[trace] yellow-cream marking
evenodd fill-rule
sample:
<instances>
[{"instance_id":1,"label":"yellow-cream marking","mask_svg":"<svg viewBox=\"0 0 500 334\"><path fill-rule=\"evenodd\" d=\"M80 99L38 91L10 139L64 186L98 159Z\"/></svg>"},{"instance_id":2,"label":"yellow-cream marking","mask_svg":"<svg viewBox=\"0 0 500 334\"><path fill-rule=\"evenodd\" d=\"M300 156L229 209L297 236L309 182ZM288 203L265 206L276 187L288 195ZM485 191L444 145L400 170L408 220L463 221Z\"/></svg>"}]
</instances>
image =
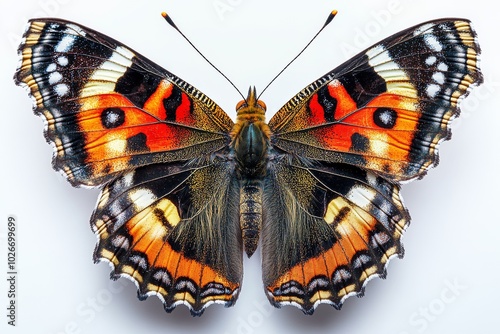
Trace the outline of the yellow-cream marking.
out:
<instances>
[{"instance_id":1,"label":"yellow-cream marking","mask_svg":"<svg viewBox=\"0 0 500 334\"><path fill-rule=\"evenodd\" d=\"M310 302L313 303L317 301L318 300L329 299L332 297L332 293L329 291L319 290L310 298Z\"/></svg>"},{"instance_id":2,"label":"yellow-cream marking","mask_svg":"<svg viewBox=\"0 0 500 334\"><path fill-rule=\"evenodd\" d=\"M364 281L371 276L377 272L377 268L376 266L372 266L372 267L367 268L363 270L363 272L360 277L360 281L362 282Z\"/></svg>"},{"instance_id":3,"label":"yellow-cream marking","mask_svg":"<svg viewBox=\"0 0 500 334\"><path fill-rule=\"evenodd\" d=\"M179 215L177 207L169 200L167 199L162 199L158 204L156 207L163 211L165 219L167 220L172 227L176 226L180 221L181 219Z\"/></svg>"},{"instance_id":4,"label":"yellow-cream marking","mask_svg":"<svg viewBox=\"0 0 500 334\"><path fill-rule=\"evenodd\" d=\"M101 252L101 253L100 257L104 258L108 260L114 264L116 267L119 263L119 261L118 259L113 252L110 251L106 249L103 249Z\"/></svg>"},{"instance_id":5,"label":"yellow-cream marking","mask_svg":"<svg viewBox=\"0 0 500 334\"><path fill-rule=\"evenodd\" d=\"M116 136L116 138L112 138L111 134L109 139L105 144L105 145L107 152L109 152L111 157L121 156L125 153L127 146L127 140L120 137L121 136Z\"/></svg>"},{"instance_id":6,"label":"yellow-cream marking","mask_svg":"<svg viewBox=\"0 0 500 334\"><path fill-rule=\"evenodd\" d=\"M418 98L418 93L414 86L410 83L410 79L404 71L400 68L398 64L394 62L386 49L381 44L368 50L366 54L369 58L369 63L379 75L383 78L386 83L388 93L393 93L413 98Z\"/></svg>"},{"instance_id":7,"label":"yellow-cream marking","mask_svg":"<svg viewBox=\"0 0 500 334\"><path fill-rule=\"evenodd\" d=\"M109 189L107 188L105 188L101 193L98 204L98 208L101 209L108 203L110 194L109 193Z\"/></svg>"},{"instance_id":8,"label":"yellow-cream marking","mask_svg":"<svg viewBox=\"0 0 500 334\"><path fill-rule=\"evenodd\" d=\"M354 228L352 222L355 221L362 221L369 222L373 220L373 217L365 211L357 207L352 205L343 198L339 197L329 202L327 211L324 217L325 221L329 224L332 224L337 216L339 215L341 209L345 207L349 208L350 210L342 220L337 222L335 229L342 237L347 237L352 234L357 232Z\"/></svg>"},{"instance_id":9,"label":"yellow-cream marking","mask_svg":"<svg viewBox=\"0 0 500 334\"><path fill-rule=\"evenodd\" d=\"M107 231L105 222L103 220L99 219L97 220L96 220L94 224L95 226L95 232L99 233L101 239L107 239L109 235Z\"/></svg>"},{"instance_id":10,"label":"yellow-cream marking","mask_svg":"<svg viewBox=\"0 0 500 334\"><path fill-rule=\"evenodd\" d=\"M136 269L128 265L126 265L122 267L122 272L131 276L135 279L136 279L139 284L141 284L143 280L143 278L136 270Z\"/></svg>"},{"instance_id":11,"label":"yellow-cream marking","mask_svg":"<svg viewBox=\"0 0 500 334\"><path fill-rule=\"evenodd\" d=\"M82 89L80 93L80 98L94 96L99 94L113 92L116 86L116 82L121 78L132 64L132 58L136 55L125 47L118 46L113 52L112 56L100 66L100 68L96 69L90 78L88 82Z\"/></svg>"},{"instance_id":12,"label":"yellow-cream marking","mask_svg":"<svg viewBox=\"0 0 500 334\"><path fill-rule=\"evenodd\" d=\"M385 156L388 154L389 150L389 139L387 134L383 133L379 133L370 137L370 150L378 156Z\"/></svg>"},{"instance_id":13,"label":"yellow-cream marking","mask_svg":"<svg viewBox=\"0 0 500 334\"><path fill-rule=\"evenodd\" d=\"M342 297L350 293L355 291L356 286L353 284L341 289L338 294L339 297Z\"/></svg>"},{"instance_id":14,"label":"yellow-cream marking","mask_svg":"<svg viewBox=\"0 0 500 334\"><path fill-rule=\"evenodd\" d=\"M186 292L179 292L181 293L176 293L174 296L174 300L184 300L193 305L196 303L195 299L192 297L190 293Z\"/></svg>"},{"instance_id":15,"label":"yellow-cream marking","mask_svg":"<svg viewBox=\"0 0 500 334\"><path fill-rule=\"evenodd\" d=\"M147 286L147 290L150 291L154 291L162 295L167 295L167 291L163 288L159 286L149 283Z\"/></svg>"}]
</instances>

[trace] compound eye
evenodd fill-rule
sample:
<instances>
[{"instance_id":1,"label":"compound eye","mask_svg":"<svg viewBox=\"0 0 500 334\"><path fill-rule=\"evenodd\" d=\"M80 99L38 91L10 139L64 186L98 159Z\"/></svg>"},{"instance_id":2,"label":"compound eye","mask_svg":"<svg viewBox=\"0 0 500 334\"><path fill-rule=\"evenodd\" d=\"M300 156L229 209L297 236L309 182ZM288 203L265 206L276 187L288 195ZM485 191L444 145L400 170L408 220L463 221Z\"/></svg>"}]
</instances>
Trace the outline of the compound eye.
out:
<instances>
[{"instance_id":1,"label":"compound eye","mask_svg":"<svg viewBox=\"0 0 500 334\"><path fill-rule=\"evenodd\" d=\"M261 108L265 111L267 110L267 106L266 105L263 101L259 100L257 102L260 107L263 107Z\"/></svg>"},{"instance_id":2,"label":"compound eye","mask_svg":"<svg viewBox=\"0 0 500 334\"><path fill-rule=\"evenodd\" d=\"M240 101L239 101L236 106L236 110L237 110L241 109L245 104L246 106L246 101L244 100Z\"/></svg>"}]
</instances>

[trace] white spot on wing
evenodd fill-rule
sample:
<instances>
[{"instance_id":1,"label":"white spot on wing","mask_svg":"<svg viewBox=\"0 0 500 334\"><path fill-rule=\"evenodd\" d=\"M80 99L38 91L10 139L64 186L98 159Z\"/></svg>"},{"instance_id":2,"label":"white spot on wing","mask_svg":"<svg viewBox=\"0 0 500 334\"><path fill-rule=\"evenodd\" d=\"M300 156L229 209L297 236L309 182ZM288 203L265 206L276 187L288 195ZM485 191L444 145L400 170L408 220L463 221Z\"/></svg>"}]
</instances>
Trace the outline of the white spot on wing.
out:
<instances>
[{"instance_id":1,"label":"white spot on wing","mask_svg":"<svg viewBox=\"0 0 500 334\"><path fill-rule=\"evenodd\" d=\"M52 63L48 65L46 69L46 72L50 73L55 71L57 69L57 65L53 63Z\"/></svg>"},{"instance_id":2,"label":"white spot on wing","mask_svg":"<svg viewBox=\"0 0 500 334\"><path fill-rule=\"evenodd\" d=\"M351 274L350 272L345 269L340 269L336 271L333 276L333 282L335 283L339 283L343 281L344 280L350 279L352 275Z\"/></svg>"},{"instance_id":3,"label":"white spot on wing","mask_svg":"<svg viewBox=\"0 0 500 334\"><path fill-rule=\"evenodd\" d=\"M130 261L135 263L140 267L143 269L147 269L147 263L145 259L141 256L137 255L134 255L130 257Z\"/></svg>"},{"instance_id":4,"label":"white spot on wing","mask_svg":"<svg viewBox=\"0 0 500 334\"><path fill-rule=\"evenodd\" d=\"M75 41L76 36L66 35L61 40L56 46L54 50L56 52L61 52L61 53L69 51L73 45Z\"/></svg>"},{"instance_id":5,"label":"white spot on wing","mask_svg":"<svg viewBox=\"0 0 500 334\"><path fill-rule=\"evenodd\" d=\"M365 264L370 262L371 260L371 259L368 255L364 254L363 254L356 258L356 259L353 264L355 268L360 268L364 266Z\"/></svg>"},{"instance_id":6,"label":"white spot on wing","mask_svg":"<svg viewBox=\"0 0 500 334\"><path fill-rule=\"evenodd\" d=\"M448 71L448 67L449 68L447 64L444 63L440 63L438 66L438 70L443 71L441 72L445 72Z\"/></svg>"},{"instance_id":7,"label":"white spot on wing","mask_svg":"<svg viewBox=\"0 0 500 334\"><path fill-rule=\"evenodd\" d=\"M346 196L346 198L350 201L354 203L361 208L366 210L371 205L373 200L375 199L376 195L375 191L367 187L357 186L355 186L350 190Z\"/></svg>"},{"instance_id":8,"label":"white spot on wing","mask_svg":"<svg viewBox=\"0 0 500 334\"><path fill-rule=\"evenodd\" d=\"M443 73L441 72L435 72L432 77L435 82L441 85L443 85L445 82L445 77Z\"/></svg>"},{"instance_id":9,"label":"white spot on wing","mask_svg":"<svg viewBox=\"0 0 500 334\"><path fill-rule=\"evenodd\" d=\"M430 34L424 37L425 42L430 49L436 52L441 52L443 47L442 45L434 35Z\"/></svg>"},{"instance_id":10,"label":"white spot on wing","mask_svg":"<svg viewBox=\"0 0 500 334\"><path fill-rule=\"evenodd\" d=\"M166 271L162 270L158 270L153 276L156 280L160 281L166 285L170 285L171 281L169 274Z\"/></svg>"},{"instance_id":11,"label":"white spot on wing","mask_svg":"<svg viewBox=\"0 0 500 334\"><path fill-rule=\"evenodd\" d=\"M430 56L425 60L427 61L425 61L428 66L431 66L435 64L437 60L438 59L434 56Z\"/></svg>"},{"instance_id":12,"label":"white spot on wing","mask_svg":"<svg viewBox=\"0 0 500 334\"><path fill-rule=\"evenodd\" d=\"M369 63L379 75L383 78L386 83L388 92L410 97L417 97L417 92L414 86L410 82L408 75L401 69L397 63L393 61L388 51L381 44L368 50L366 53L369 59Z\"/></svg>"},{"instance_id":13,"label":"white spot on wing","mask_svg":"<svg viewBox=\"0 0 500 334\"><path fill-rule=\"evenodd\" d=\"M377 185L377 176L373 173L367 173L367 180L370 185L374 187L378 186Z\"/></svg>"},{"instance_id":14,"label":"white spot on wing","mask_svg":"<svg viewBox=\"0 0 500 334\"><path fill-rule=\"evenodd\" d=\"M65 84L57 84L59 85L54 86L54 90L59 97L62 97L68 94L69 90L69 87Z\"/></svg>"},{"instance_id":15,"label":"white spot on wing","mask_svg":"<svg viewBox=\"0 0 500 334\"><path fill-rule=\"evenodd\" d=\"M431 98L435 98L439 92L440 90L440 86L436 84L429 84L427 87L426 91L427 95Z\"/></svg>"},{"instance_id":16,"label":"white spot on wing","mask_svg":"<svg viewBox=\"0 0 500 334\"><path fill-rule=\"evenodd\" d=\"M86 35L85 31L81 29L81 28L74 24L69 23L69 24L66 25L67 29L65 31L66 33L76 35L74 34L81 36L86 36Z\"/></svg>"},{"instance_id":17,"label":"white spot on wing","mask_svg":"<svg viewBox=\"0 0 500 334\"><path fill-rule=\"evenodd\" d=\"M131 202L135 204L137 210L142 210L154 203L157 200L157 196L153 194L151 190L143 188L139 188L130 192L129 195Z\"/></svg>"},{"instance_id":18,"label":"white spot on wing","mask_svg":"<svg viewBox=\"0 0 500 334\"><path fill-rule=\"evenodd\" d=\"M118 121L120 117L117 113L113 112L110 112L106 114L106 122L113 125Z\"/></svg>"},{"instance_id":19,"label":"white spot on wing","mask_svg":"<svg viewBox=\"0 0 500 334\"><path fill-rule=\"evenodd\" d=\"M373 235L372 245L375 247L376 247L379 245L383 245L388 242L391 238L390 237L387 233L383 232L379 232Z\"/></svg>"},{"instance_id":20,"label":"white spot on wing","mask_svg":"<svg viewBox=\"0 0 500 334\"><path fill-rule=\"evenodd\" d=\"M51 72L48 79L49 83L49 84L53 85L59 82L63 79L62 75L58 72Z\"/></svg>"},{"instance_id":21,"label":"white spot on wing","mask_svg":"<svg viewBox=\"0 0 500 334\"><path fill-rule=\"evenodd\" d=\"M393 123L394 121L394 119L393 114L392 114L387 110L386 110L380 114L379 117L381 122L387 125Z\"/></svg>"},{"instance_id":22,"label":"white spot on wing","mask_svg":"<svg viewBox=\"0 0 500 334\"><path fill-rule=\"evenodd\" d=\"M113 246L118 248L129 249L130 245L128 239L125 237L121 235L116 235L118 236L113 237L111 241Z\"/></svg>"},{"instance_id":23,"label":"white spot on wing","mask_svg":"<svg viewBox=\"0 0 500 334\"><path fill-rule=\"evenodd\" d=\"M61 66L67 66L69 62L67 57L63 56L61 56L57 58L57 63Z\"/></svg>"},{"instance_id":24,"label":"white spot on wing","mask_svg":"<svg viewBox=\"0 0 500 334\"><path fill-rule=\"evenodd\" d=\"M123 186L126 187L130 187L132 184L133 179L134 175L134 171L131 171L123 175Z\"/></svg>"}]
</instances>

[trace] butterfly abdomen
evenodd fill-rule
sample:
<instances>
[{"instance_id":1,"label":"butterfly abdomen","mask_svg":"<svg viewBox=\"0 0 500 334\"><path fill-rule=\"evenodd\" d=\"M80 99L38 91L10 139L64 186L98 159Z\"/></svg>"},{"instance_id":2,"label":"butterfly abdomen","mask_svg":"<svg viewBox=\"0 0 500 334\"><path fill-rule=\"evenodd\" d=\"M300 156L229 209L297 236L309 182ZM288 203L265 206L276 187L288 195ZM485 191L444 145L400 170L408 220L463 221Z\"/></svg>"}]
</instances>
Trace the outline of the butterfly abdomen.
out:
<instances>
[{"instance_id":1,"label":"butterfly abdomen","mask_svg":"<svg viewBox=\"0 0 500 334\"><path fill-rule=\"evenodd\" d=\"M263 194L262 181L258 179L251 179L243 181L240 187L240 225L245 251L249 257L254 253L257 247L259 239L262 219L262 196Z\"/></svg>"}]
</instances>

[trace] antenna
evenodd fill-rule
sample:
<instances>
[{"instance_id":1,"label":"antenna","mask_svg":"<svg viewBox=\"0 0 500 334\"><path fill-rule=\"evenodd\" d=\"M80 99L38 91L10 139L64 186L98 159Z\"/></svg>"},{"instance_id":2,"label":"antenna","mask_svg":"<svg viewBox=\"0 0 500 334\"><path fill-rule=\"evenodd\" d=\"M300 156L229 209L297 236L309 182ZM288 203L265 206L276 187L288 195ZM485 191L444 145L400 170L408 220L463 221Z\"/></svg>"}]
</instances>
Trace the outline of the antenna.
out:
<instances>
[{"instance_id":1,"label":"antenna","mask_svg":"<svg viewBox=\"0 0 500 334\"><path fill-rule=\"evenodd\" d=\"M165 12L161 14L168 24L176 30L194 49L201 57L219 73L232 85L242 98L245 102L247 100L244 96L232 81L221 71L211 62L207 59L199 49L189 40L175 24L169 15ZM337 10L333 10L329 15L323 26L319 30L306 45L267 85L260 93L257 98L257 101L260 97L275 80L296 60L309 46L326 27L333 19L337 14Z\"/></svg>"},{"instance_id":2,"label":"antenna","mask_svg":"<svg viewBox=\"0 0 500 334\"><path fill-rule=\"evenodd\" d=\"M200 56L218 72L232 85L242 98L242 99L246 101L246 99L233 82L221 71L211 62L204 56L202 52L198 50L198 49L182 32L175 24L168 14L164 12L161 14L168 24L171 26L180 33L180 34L195 50Z\"/></svg>"},{"instance_id":3,"label":"antenna","mask_svg":"<svg viewBox=\"0 0 500 334\"><path fill-rule=\"evenodd\" d=\"M306 45L285 67L276 75L260 93L257 98L257 101L260 97L275 80L293 63L309 46L326 27L333 19L337 14L338 12L337 10L333 10L329 15L327 19L324 24L319 30Z\"/></svg>"}]
</instances>

